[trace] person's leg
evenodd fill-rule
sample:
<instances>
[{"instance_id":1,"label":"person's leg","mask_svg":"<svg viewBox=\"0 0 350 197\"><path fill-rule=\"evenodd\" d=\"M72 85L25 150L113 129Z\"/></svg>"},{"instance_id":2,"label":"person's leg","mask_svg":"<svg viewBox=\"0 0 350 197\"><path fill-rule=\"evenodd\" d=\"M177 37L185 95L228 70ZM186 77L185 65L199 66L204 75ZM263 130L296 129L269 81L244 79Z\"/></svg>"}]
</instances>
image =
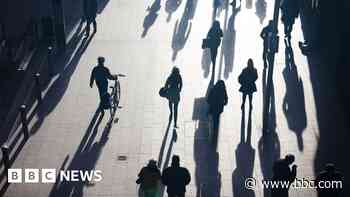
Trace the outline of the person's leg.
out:
<instances>
[{"instance_id":1,"label":"person's leg","mask_svg":"<svg viewBox=\"0 0 350 197\"><path fill-rule=\"evenodd\" d=\"M252 109L252 104L253 94L251 94L253 93L249 94L249 99L250 109Z\"/></svg>"},{"instance_id":2,"label":"person's leg","mask_svg":"<svg viewBox=\"0 0 350 197\"><path fill-rule=\"evenodd\" d=\"M247 96L244 92L242 98L242 103L241 108L243 111L245 104L246 96Z\"/></svg>"},{"instance_id":3,"label":"person's leg","mask_svg":"<svg viewBox=\"0 0 350 197\"><path fill-rule=\"evenodd\" d=\"M177 123L178 108L178 106L179 102L175 102L174 105L174 127L177 128L178 128Z\"/></svg>"}]
</instances>

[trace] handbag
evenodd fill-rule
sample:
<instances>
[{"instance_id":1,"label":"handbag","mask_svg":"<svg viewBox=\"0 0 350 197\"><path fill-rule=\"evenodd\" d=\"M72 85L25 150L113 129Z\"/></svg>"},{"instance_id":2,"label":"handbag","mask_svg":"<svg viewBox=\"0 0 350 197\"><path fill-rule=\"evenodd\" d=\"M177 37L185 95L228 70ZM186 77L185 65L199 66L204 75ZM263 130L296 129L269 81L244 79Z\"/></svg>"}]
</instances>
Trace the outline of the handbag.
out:
<instances>
[{"instance_id":1,"label":"handbag","mask_svg":"<svg viewBox=\"0 0 350 197\"><path fill-rule=\"evenodd\" d=\"M160 87L159 93L160 97L167 98L169 94L168 89L169 88L163 87L161 89Z\"/></svg>"},{"instance_id":2,"label":"handbag","mask_svg":"<svg viewBox=\"0 0 350 197\"><path fill-rule=\"evenodd\" d=\"M202 44L202 49L210 48L209 47L209 40L210 39L207 38L203 39Z\"/></svg>"}]
</instances>

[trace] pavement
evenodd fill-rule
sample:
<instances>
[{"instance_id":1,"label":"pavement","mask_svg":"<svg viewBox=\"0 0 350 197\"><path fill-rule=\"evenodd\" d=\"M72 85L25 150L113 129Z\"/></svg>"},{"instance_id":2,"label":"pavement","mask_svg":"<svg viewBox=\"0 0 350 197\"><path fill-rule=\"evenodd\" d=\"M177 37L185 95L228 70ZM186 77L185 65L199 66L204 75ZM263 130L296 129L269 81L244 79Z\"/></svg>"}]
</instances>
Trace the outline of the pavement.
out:
<instances>
[{"instance_id":1,"label":"pavement","mask_svg":"<svg viewBox=\"0 0 350 197\"><path fill-rule=\"evenodd\" d=\"M309 62L301 53L297 46L297 42L304 39L299 18L296 22L292 36L296 69L286 69L285 47L282 38L275 63L273 96L270 117L271 132L266 138L262 138L262 124L264 84L264 72L262 58L262 41L259 36L262 28L273 15L273 3L268 0L265 11L263 1L242 1L242 9L233 15L231 7L218 9L216 15L224 31L223 45L219 48L215 78L225 80L229 101L221 117L217 151L213 150L210 144L210 123L205 117L205 97L210 79L211 70L208 51L201 50L201 43L210 26L213 11L211 3L195 0L189 3L184 0L179 6L170 0L164 1L157 1L133 1L121 0L106 2L105 8L98 17L98 32L89 40L79 40L78 48L72 50L68 62L50 82L44 92L43 103L37 110L30 124L31 137L21 148L11 168L48 168L61 169L102 170L104 180L93 183L19 184L5 184L7 178L1 177L2 195L8 197L84 196L91 197L129 197L138 195L138 187L135 182L139 171L151 158L161 161L162 169L170 164L171 155L176 154L181 157L181 164L189 169L193 179L187 189L186 196L230 197L247 196L266 197L268 193L258 186L255 191L244 190L244 178L253 177L260 181L271 176L271 169L274 160L288 154L295 154L298 167L298 178L314 179L319 169L315 170L315 161L319 155L320 132L320 112L318 99L315 93L315 79L311 78ZM126 78L121 78L121 96L120 107L115 116L116 120L110 128L107 124L108 112L102 119L96 112L99 101L97 88L90 89L89 84L90 73L98 56L106 56L106 64L112 72L125 74ZM168 123L168 102L157 94L159 89L164 83L174 65L179 66L184 85L179 106L179 128L174 130L173 125ZM241 96L239 90L238 75L246 65L248 58L253 58L259 77L252 111L241 109ZM290 190L290 197L316 197L315 189L299 189ZM283 32L283 27L280 23L279 32ZM345 123L337 128L344 128Z\"/></svg>"}]
</instances>

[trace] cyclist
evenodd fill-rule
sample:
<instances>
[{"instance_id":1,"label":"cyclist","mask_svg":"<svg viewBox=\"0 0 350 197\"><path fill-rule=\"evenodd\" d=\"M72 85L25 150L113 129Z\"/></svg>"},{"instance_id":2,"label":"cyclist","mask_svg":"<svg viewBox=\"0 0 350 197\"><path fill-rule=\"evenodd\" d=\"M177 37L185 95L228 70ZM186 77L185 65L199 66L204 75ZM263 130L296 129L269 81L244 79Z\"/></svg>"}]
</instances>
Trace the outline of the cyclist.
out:
<instances>
[{"instance_id":1,"label":"cyclist","mask_svg":"<svg viewBox=\"0 0 350 197\"><path fill-rule=\"evenodd\" d=\"M108 80L117 80L117 75L112 75L107 67L104 66L105 58L103 57L98 57L98 65L93 68L90 79L90 86L92 89L95 80L96 82L100 97L100 107L99 105L102 114L104 115L104 110L106 109L110 109L111 116L112 118L112 103L111 96L108 92Z\"/></svg>"}]
</instances>

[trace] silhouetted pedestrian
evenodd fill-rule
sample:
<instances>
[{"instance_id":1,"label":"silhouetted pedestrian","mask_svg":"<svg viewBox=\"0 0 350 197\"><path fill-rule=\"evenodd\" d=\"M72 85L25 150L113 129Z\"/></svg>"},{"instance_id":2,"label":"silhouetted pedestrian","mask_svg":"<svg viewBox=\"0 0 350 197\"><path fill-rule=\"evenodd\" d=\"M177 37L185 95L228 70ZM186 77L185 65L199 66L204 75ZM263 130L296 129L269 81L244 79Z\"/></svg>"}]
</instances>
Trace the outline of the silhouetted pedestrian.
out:
<instances>
[{"instance_id":1,"label":"silhouetted pedestrian","mask_svg":"<svg viewBox=\"0 0 350 197\"><path fill-rule=\"evenodd\" d=\"M219 80L214 86L211 90L208 96L207 101L209 105L209 114L212 116L213 120L213 129L214 133L213 140L216 140L218 132L219 123L220 115L223 111L224 107L228 102L228 98L225 84L223 80Z\"/></svg>"},{"instance_id":2,"label":"silhouetted pedestrian","mask_svg":"<svg viewBox=\"0 0 350 197\"><path fill-rule=\"evenodd\" d=\"M167 189L168 197L184 197L186 192L186 185L190 184L191 178L189 171L185 168L180 166L180 160L179 156L175 155L172 158L172 162L171 167L166 168L163 172L162 177L162 181L165 186L167 186Z\"/></svg>"},{"instance_id":3,"label":"silhouetted pedestrian","mask_svg":"<svg viewBox=\"0 0 350 197\"><path fill-rule=\"evenodd\" d=\"M270 20L267 26L265 26L260 34L260 36L263 40L263 54L264 68L267 68L269 62L269 58L268 60L270 54L269 53L271 52L269 48L270 48L270 46L269 42L270 42L272 38L273 28L273 22L274 21Z\"/></svg>"},{"instance_id":4,"label":"silhouetted pedestrian","mask_svg":"<svg viewBox=\"0 0 350 197\"><path fill-rule=\"evenodd\" d=\"M282 15L281 19L284 24L285 41L287 46L289 45L290 47L291 34L295 20L298 17L299 13L299 1L295 0L282 0L280 8L281 8L281 11Z\"/></svg>"},{"instance_id":5,"label":"silhouetted pedestrian","mask_svg":"<svg viewBox=\"0 0 350 197\"><path fill-rule=\"evenodd\" d=\"M238 80L241 85L240 89L238 90L243 93L242 99L242 103L241 108L243 111L245 104L247 94L249 97L250 109L252 109L252 105L253 93L257 91L256 85L255 82L258 78L258 76L256 68L254 68L254 64L252 59L248 59L248 64L246 68L244 68L239 76Z\"/></svg>"},{"instance_id":6,"label":"silhouetted pedestrian","mask_svg":"<svg viewBox=\"0 0 350 197\"><path fill-rule=\"evenodd\" d=\"M209 44L208 47L210 50L211 54L211 58L213 66L213 73L215 68L216 62L217 52L221 42L221 38L223 37L223 32L220 26L220 25L219 21L214 21L212 26L207 34L208 44Z\"/></svg>"},{"instance_id":7,"label":"silhouetted pedestrian","mask_svg":"<svg viewBox=\"0 0 350 197\"><path fill-rule=\"evenodd\" d=\"M290 167L294 162L295 160L295 156L290 154L287 154L284 159L277 160L274 164L273 169L273 175L272 180L277 183L277 182L281 182L278 184L285 183L289 183L288 187L283 187L273 188L271 192L271 197L288 197L289 188L292 183L295 180L297 172L297 166L295 165L292 166L292 170Z\"/></svg>"},{"instance_id":8,"label":"silhouetted pedestrian","mask_svg":"<svg viewBox=\"0 0 350 197\"><path fill-rule=\"evenodd\" d=\"M97 0L85 0L83 1L84 5L84 20L86 20L86 37L88 37L90 33L90 26L92 22L94 30L93 33L96 33L97 31L97 25L96 21L97 11L98 3L97 5Z\"/></svg>"},{"instance_id":9,"label":"silhouetted pedestrian","mask_svg":"<svg viewBox=\"0 0 350 197\"><path fill-rule=\"evenodd\" d=\"M181 77L179 69L176 67L174 67L170 75L167 79L165 86L165 87L167 90L168 96L167 96L169 103L169 109L170 111L169 120L171 120L173 113L174 115L174 126L175 128L179 127L177 125L178 105L180 100L180 93L182 89L182 77Z\"/></svg>"},{"instance_id":10,"label":"silhouetted pedestrian","mask_svg":"<svg viewBox=\"0 0 350 197\"><path fill-rule=\"evenodd\" d=\"M316 180L316 184L318 193L318 197L339 197L343 186L343 177L340 172L336 171L334 164L330 164L332 163L326 165L325 170L320 173L317 177ZM327 187L330 186L332 187Z\"/></svg>"},{"instance_id":11,"label":"silhouetted pedestrian","mask_svg":"<svg viewBox=\"0 0 350 197\"><path fill-rule=\"evenodd\" d=\"M160 195L161 171L160 173L160 171L155 160L150 160L147 166L142 168L138 175L138 179L135 183L140 184L140 187L144 194L144 197L159 197Z\"/></svg>"}]
</instances>

